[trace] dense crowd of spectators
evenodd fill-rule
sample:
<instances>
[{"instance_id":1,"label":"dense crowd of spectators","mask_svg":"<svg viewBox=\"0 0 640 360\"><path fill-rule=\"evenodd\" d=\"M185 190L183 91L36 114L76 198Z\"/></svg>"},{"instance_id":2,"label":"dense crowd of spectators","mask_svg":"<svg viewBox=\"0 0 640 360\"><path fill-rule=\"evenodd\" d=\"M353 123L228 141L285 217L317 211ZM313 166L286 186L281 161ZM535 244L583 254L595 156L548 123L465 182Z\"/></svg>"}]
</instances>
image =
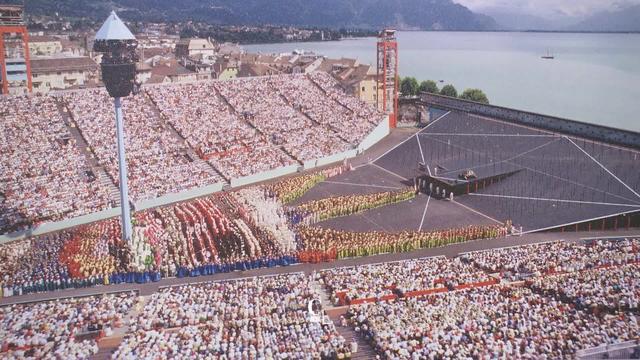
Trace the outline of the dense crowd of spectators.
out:
<instances>
[{"instance_id":1,"label":"dense crowd of spectators","mask_svg":"<svg viewBox=\"0 0 640 360\"><path fill-rule=\"evenodd\" d=\"M226 83L217 85L220 92L243 118L260 131L273 146L282 147L290 154L300 161L314 159L341 152L346 145L340 141L332 131L318 126L290 105L276 92L276 88L272 86L270 77L235 80L230 87ZM292 86L301 87L300 83Z\"/></svg>"},{"instance_id":2,"label":"dense crowd of spectators","mask_svg":"<svg viewBox=\"0 0 640 360\"><path fill-rule=\"evenodd\" d=\"M350 149L347 143L356 146L367 136L380 121L382 114L378 113L373 107L366 104L361 105L371 111L370 117L359 117L353 110L346 108L334 99L347 97L342 89L338 87L332 97L317 87L308 76L300 74L289 76L276 76L270 78L271 83L278 93L285 98L287 102L314 121L322 131L316 134L328 133L337 135L332 137L325 137L324 146L335 148L334 154ZM317 155L325 155L332 152L325 150ZM330 79L337 85L336 79ZM288 143L289 147L296 144Z\"/></svg>"},{"instance_id":3,"label":"dense crowd of spectators","mask_svg":"<svg viewBox=\"0 0 640 360\"><path fill-rule=\"evenodd\" d=\"M347 108L354 113L357 117L365 119L370 122L377 124L379 121L375 118L381 114L375 107L369 106L363 101L356 97L347 97L343 96L343 90L335 78L326 72L319 71L309 74L310 79L320 87L328 96Z\"/></svg>"},{"instance_id":4,"label":"dense crowd of spectators","mask_svg":"<svg viewBox=\"0 0 640 360\"><path fill-rule=\"evenodd\" d=\"M573 273L564 274L553 276L545 276L532 279L530 285L532 289L547 293L557 294L564 299L575 303L578 308L587 309L593 312L601 312L630 311L640 314L640 264L636 263L612 268L603 268Z\"/></svg>"},{"instance_id":5,"label":"dense crowd of spectators","mask_svg":"<svg viewBox=\"0 0 640 360\"><path fill-rule=\"evenodd\" d=\"M150 101L144 94L123 98L125 149L127 157L128 179L131 197L135 201L157 197L169 193L175 193L193 188L221 182L220 178L210 166L203 162L190 158L187 144L164 123ZM115 138L115 122L113 112L112 101L105 89L93 89L84 91L68 92L62 96L80 131L98 160L99 164L104 166L114 182L118 184L118 169L117 150Z\"/></svg>"},{"instance_id":6,"label":"dense crowd of spectators","mask_svg":"<svg viewBox=\"0 0 640 360\"><path fill-rule=\"evenodd\" d=\"M330 98L347 109L351 113L351 117L346 121L336 122L332 122L331 125L344 135L345 139L350 142L360 142L373 127L379 123L379 118L381 114L376 108L355 97L344 96L344 92L339 83L329 74L325 72L318 71L308 75L311 80Z\"/></svg>"},{"instance_id":7,"label":"dense crowd of spectators","mask_svg":"<svg viewBox=\"0 0 640 360\"><path fill-rule=\"evenodd\" d=\"M136 297L133 293L109 294L108 295L66 299L34 303L13 305L0 307L0 358L35 359L51 358L62 359L85 359L98 352L96 340L102 336L109 336L115 328L123 326L123 319L133 305Z\"/></svg>"},{"instance_id":8,"label":"dense crowd of spectators","mask_svg":"<svg viewBox=\"0 0 640 360\"><path fill-rule=\"evenodd\" d=\"M77 147L76 140L70 133L54 98L49 96L1 96L0 101L0 161L0 229L0 234L24 229L45 221L54 221L105 209L109 202L109 194L107 189L87 173L90 169L87 160Z\"/></svg>"},{"instance_id":9,"label":"dense crowd of spectators","mask_svg":"<svg viewBox=\"0 0 640 360\"><path fill-rule=\"evenodd\" d=\"M246 176L284 166L297 164L296 160L305 161L324 157L348 150L359 144L382 119L382 115L369 105L359 104L355 111L335 100L350 97L338 88L333 89L330 97L305 75L283 75L267 77L260 77L221 82L204 82L166 86L149 87L147 91L167 121L180 133L202 158L208 161L222 174L229 179Z\"/></svg>"},{"instance_id":10,"label":"dense crowd of spectators","mask_svg":"<svg viewBox=\"0 0 640 360\"><path fill-rule=\"evenodd\" d=\"M467 260L490 272L502 272L505 277L515 279L561 272L569 272L587 269L605 265L622 264L640 261L640 239L626 239L618 241L599 240L584 244L562 241L524 246L475 252L462 256Z\"/></svg>"},{"instance_id":11,"label":"dense crowd of spectators","mask_svg":"<svg viewBox=\"0 0 640 360\"><path fill-rule=\"evenodd\" d=\"M439 288L454 288L459 285L486 282L492 279L487 274L471 264L464 262L459 258L450 259L443 257L434 257L360 266L325 270L320 273L320 279L330 292L334 303L339 302L340 298L337 294L344 294L347 302L355 299L370 298L380 299L386 296L395 294L402 295L413 291L428 290Z\"/></svg>"},{"instance_id":12,"label":"dense crowd of spectators","mask_svg":"<svg viewBox=\"0 0 640 360\"><path fill-rule=\"evenodd\" d=\"M196 151L204 160L208 160L219 172L228 179L245 176L297 163L279 147L270 142L268 137L257 129L248 119L248 114L236 112L219 93L236 82L225 82L223 86L217 86L212 82L199 82L199 83L170 86L157 86L148 88L149 94L165 117ZM248 97L252 103L262 104L262 95L257 97L255 93ZM232 94L243 89L239 87L227 90ZM251 91L250 87L244 91ZM279 120L275 117L272 121Z\"/></svg>"},{"instance_id":13,"label":"dense crowd of spectators","mask_svg":"<svg viewBox=\"0 0 640 360\"><path fill-rule=\"evenodd\" d=\"M310 315L309 306L318 310L313 301L320 298L313 281L317 280L329 290L334 301L345 299L351 304L344 321L354 327L357 333L367 339L382 358L436 359L461 357L482 358L571 358L580 350L603 345L639 340L640 271L637 239L592 241L584 244L559 242L478 252L451 259L436 257L325 270L313 276L301 273L184 285L161 289L152 295L130 322L129 332L113 357L117 358L198 357L217 356L231 358L349 358L351 349L331 323ZM132 293L0 307L0 357L87 357L97 352L96 338L111 334L113 329L122 325L136 300ZM117 232L117 224L84 231L89 241L78 243L72 233L64 238L49 238L50 249L34 251L33 243L19 242L0 248L0 270L18 279L47 271L65 271L87 277L110 266L99 257L113 256L98 239L105 239L108 232ZM258 203L248 199L261 194L248 192L206 203L180 204L168 210L188 220L177 226L184 228L198 212L207 226L213 221L223 234L235 219L275 215L248 209ZM521 251L528 251L532 262L547 255L548 271L533 272L527 282L497 283L496 265L508 258L508 252L521 254L516 258L528 268ZM185 261L198 264L205 260L206 250L217 257L225 251L216 240L209 249L204 237L199 238L192 231L191 246L183 239ZM153 236L154 227L167 219L147 212L148 217L138 219L144 236ZM15 271L10 262L22 260L41 264ZM60 257L72 261L85 260L80 267L55 262ZM166 244L169 257L161 256L161 265L177 251ZM550 249L562 254L555 257L543 251ZM218 211L220 218L202 215ZM261 199L274 200L263 192ZM564 260L573 265L559 267ZM373 301L360 305L359 299ZM229 211L230 206L243 210Z\"/></svg>"},{"instance_id":14,"label":"dense crowd of spectators","mask_svg":"<svg viewBox=\"0 0 640 360\"><path fill-rule=\"evenodd\" d=\"M545 358L554 359L572 357L579 350L605 344L610 344L637 339L640 329L637 317L630 313L596 316L564 303L553 297L539 295L526 288L493 286L482 288L431 295L423 298L402 299L396 302L382 302L351 307L348 314L357 331L370 340L378 353L389 359L409 358L414 359L470 358Z\"/></svg>"},{"instance_id":15,"label":"dense crowd of spectators","mask_svg":"<svg viewBox=\"0 0 640 360\"><path fill-rule=\"evenodd\" d=\"M168 121L186 140L189 145L204 157L250 148L254 143L258 132L232 111L228 104L216 94L216 90L212 82L197 82L175 86L157 86L147 87L146 91Z\"/></svg>"},{"instance_id":16,"label":"dense crowd of spectators","mask_svg":"<svg viewBox=\"0 0 640 360\"><path fill-rule=\"evenodd\" d=\"M557 242L473 252L452 260L453 267L439 271L437 265L427 266L427 272L416 266L421 261L448 261L437 258L371 265L357 268L339 268L321 272L320 277L336 299L345 296L350 300L366 297L373 299L371 303L350 306L347 317L357 332L369 340L379 355L389 359L403 358L430 359L465 357L562 358L575 356L578 350L629 341L640 341L639 305L640 301L639 239L589 241L585 243ZM481 288L448 287L450 291L409 294L400 290L405 283L413 290L422 283L423 276L430 280L430 271L459 277L458 285L472 279ZM528 281L496 285L480 272L491 273L501 272L504 281L517 280L526 275ZM397 294L401 298L391 302L387 301L390 294ZM442 286L440 280L426 284Z\"/></svg>"},{"instance_id":17,"label":"dense crowd of spectators","mask_svg":"<svg viewBox=\"0 0 640 360\"><path fill-rule=\"evenodd\" d=\"M337 154L355 148L382 120L382 114L342 91L334 80L319 77L319 85L314 79L319 76L304 74L254 78L223 82L210 82L150 87L138 95L123 99L125 142L130 193L134 202L207 185L224 182L220 175L229 180ZM103 172L86 156L94 156L117 187L119 179L112 100L103 88L68 92L53 96L11 96L0 99L0 113L4 121L0 126L0 150L4 156L0 161L0 199L3 211L0 215L0 233L16 231L45 222L80 216L114 206L116 201L109 193L114 190L98 176ZM69 127L77 127L90 152L84 154Z\"/></svg>"},{"instance_id":18,"label":"dense crowd of spectators","mask_svg":"<svg viewBox=\"0 0 640 360\"><path fill-rule=\"evenodd\" d=\"M242 358L292 358L335 359L339 353L343 355L349 351L344 338L337 333L332 323L313 322L309 316L309 303L320 297L312 288L309 277L301 273L268 277L259 277L232 281L195 284L163 289L154 294L131 326L132 333L124 340L113 357L130 358L187 357L191 358L212 356L231 359Z\"/></svg>"}]
</instances>

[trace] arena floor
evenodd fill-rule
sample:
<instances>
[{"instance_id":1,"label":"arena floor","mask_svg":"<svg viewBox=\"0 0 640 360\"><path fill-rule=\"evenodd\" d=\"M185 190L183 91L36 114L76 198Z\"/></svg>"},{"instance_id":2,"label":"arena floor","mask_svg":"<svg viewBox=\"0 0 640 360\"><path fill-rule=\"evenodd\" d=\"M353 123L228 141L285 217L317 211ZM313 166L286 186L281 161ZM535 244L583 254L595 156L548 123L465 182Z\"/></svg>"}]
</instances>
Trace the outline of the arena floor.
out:
<instances>
[{"instance_id":1,"label":"arena floor","mask_svg":"<svg viewBox=\"0 0 640 360\"><path fill-rule=\"evenodd\" d=\"M302 198L300 202L336 195L358 194L397 189L414 184L411 179L420 174L419 163L424 163L429 174L447 180L455 180L463 170L472 169L480 178L518 170L516 174L471 194L459 196L452 202L421 196L414 200L324 222L320 226L356 231L373 230L424 230L501 222L510 219L525 231L536 231L640 210L640 152L573 137L565 136L501 121L459 112L448 112L432 121L427 127L406 138L386 153L357 166L355 170L319 184Z\"/></svg>"}]
</instances>

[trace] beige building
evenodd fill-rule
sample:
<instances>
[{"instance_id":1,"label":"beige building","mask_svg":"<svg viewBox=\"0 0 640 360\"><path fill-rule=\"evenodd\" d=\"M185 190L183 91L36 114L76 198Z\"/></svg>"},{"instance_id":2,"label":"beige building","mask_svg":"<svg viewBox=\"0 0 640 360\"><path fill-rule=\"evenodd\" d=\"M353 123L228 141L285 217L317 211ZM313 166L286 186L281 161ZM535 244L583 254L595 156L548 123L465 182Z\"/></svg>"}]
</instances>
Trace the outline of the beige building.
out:
<instances>
[{"instance_id":1,"label":"beige building","mask_svg":"<svg viewBox=\"0 0 640 360\"><path fill-rule=\"evenodd\" d=\"M181 65L177 61L173 60L171 61L165 62L158 64L151 69L151 75L146 83L152 84L163 83L172 83L191 82L201 80L206 80L211 78L211 73L198 73L190 70Z\"/></svg>"},{"instance_id":2,"label":"beige building","mask_svg":"<svg viewBox=\"0 0 640 360\"><path fill-rule=\"evenodd\" d=\"M375 106L377 102L378 96L376 76L375 70L369 65L358 65L357 67L348 69L339 74L337 78L338 80L343 86L347 92L359 98L367 103Z\"/></svg>"},{"instance_id":3,"label":"beige building","mask_svg":"<svg viewBox=\"0 0 640 360\"><path fill-rule=\"evenodd\" d=\"M31 64L33 87L34 92L44 93L53 90L60 90L83 87L91 83L95 84L98 76L98 66L90 57L76 57L74 58L37 58L31 59Z\"/></svg>"},{"instance_id":4,"label":"beige building","mask_svg":"<svg viewBox=\"0 0 640 360\"><path fill-rule=\"evenodd\" d=\"M63 50L63 48L61 40L57 38L49 36L29 36L29 49L30 55L35 57L42 56L52 56L61 53Z\"/></svg>"},{"instance_id":5,"label":"beige building","mask_svg":"<svg viewBox=\"0 0 640 360\"><path fill-rule=\"evenodd\" d=\"M198 55L201 55L205 57L212 57L216 55L216 50L214 44L208 39L181 39L176 45L175 50L175 54L178 59L182 58L186 58Z\"/></svg>"},{"instance_id":6,"label":"beige building","mask_svg":"<svg viewBox=\"0 0 640 360\"><path fill-rule=\"evenodd\" d=\"M229 56L225 56L220 58L216 62L213 67L213 71L216 79L223 80L228 80L236 78L239 76L240 68L240 62L236 59Z\"/></svg>"},{"instance_id":7,"label":"beige building","mask_svg":"<svg viewBox=\"0 0 640 360\"><path fill-rule=\"evenodd\" d=\"M353 95L374 106L378 105L378 97L382 95L377 86L377 77L376 70L373 66L366 64L361 64L355 59L341 58L343 59L325 59L315 70L329 72L342 86L346 92Z\"/></svg>"}]
</instances>

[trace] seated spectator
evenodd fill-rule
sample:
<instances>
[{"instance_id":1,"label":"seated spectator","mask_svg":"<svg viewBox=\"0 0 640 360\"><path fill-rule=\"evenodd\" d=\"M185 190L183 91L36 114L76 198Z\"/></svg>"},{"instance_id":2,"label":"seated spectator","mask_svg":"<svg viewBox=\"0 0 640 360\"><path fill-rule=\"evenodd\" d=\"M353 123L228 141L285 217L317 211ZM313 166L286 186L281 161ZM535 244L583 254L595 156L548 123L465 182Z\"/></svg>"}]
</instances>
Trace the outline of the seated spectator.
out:
<instances>
[{"instance_id":1,"label":"seated spectator","mask_svg":"<svg viewBox=\"0 0 640 360\"><path fill-rule=\"evenodd\" d=\"M579 350L604 344L613 344L637 338L640 328L634 315L596 317L567 305L555 299L538 295L525 288L502 288L494 286L484 288L433 295L422 298L354 306L348 312L352 322L361 335L371 339L377 353L386 358L495 358L499 357L518 358L562 358L574 355Z\"/></svg>"},{"instance_id":2,"label":"seated spectator","mask_svg":"<svg viewBox=\"0 0 640 360\"><path fill-rule=\"evenodd\" d=\"M0 154L0 204L3 210L0 214L0 234L16 231L35 226L46 221L56 221L106 209L110 199L107 187L87 175L91 170L88 161L78 148L77 141L72 135L53 96L1 96L0 101L0 113L2 117L0 124Z\"/></svg>"},{"instance_id":3,"label":"seated spectator","mask_svg":"<svg viewBox=\"0 0 640 360\"><path fill-rule=\"evenodd\" d=\"M96 296L81 298L72 298L28 304L23 304L0 307L0 343L1 347L0 356L12 358L87 358L97 353L98 348L95 340L77 341L73 338L82 333L101 329L121 327L123 319L131 308L136 297L133 293L123 293L100 296Z\"/></svg>"},{"instance_id":4,"label":"seated spectator","mask_svg":"<svg viewBox=\"0 0 640 360\"><path fill-rule=\"evenodd\" d=\"M133 332L123 342L114 356L120 358L136 358L140 357L155 358L165 356L208 356L234 358L336 358L349 352L345 339L337 333L332 323L323 324L310 321L307 310L309 302L318 296L311 288L309 278L301 273L268 277L253 278L234 281L205 283L164 289L153 295L132 326Z\"/></svg>"},{"instance_id":5,"label":"seated spectator","mask_svg":"<svg viewBox=\"0 0 640 360\"><path fill-rule=\"evenodd\" d=\"M508 277L515 279L530 276L537 276L559 272L570 272L592 268L603 265L622 264L640 261L640 240L636 239L611 241L602 240L587 244L581 244L569 242L556 242L501 249L495 249L469 253L463 256L467 261L472 261L480 267L491 272L503 272Z\"/></svg>"},{"instance_id":6,"label":"seated spectator","mask_svg":"<svg viewBox=\"0 0 640 360\"><path fill-rule=\"evenodd\" d=\"M339 268L322 271L320 274L322 282L329 290L332 295L334 302L339 298L338 294L343 293L347 302L354 299L373 298L378 299L395 293L401 296L409 292L434 289L490 281L490 276L471 265L463 262L458 258L450 259L443 257L434 258L418 259L345 268Z\"/></svg>"}]
</instances>

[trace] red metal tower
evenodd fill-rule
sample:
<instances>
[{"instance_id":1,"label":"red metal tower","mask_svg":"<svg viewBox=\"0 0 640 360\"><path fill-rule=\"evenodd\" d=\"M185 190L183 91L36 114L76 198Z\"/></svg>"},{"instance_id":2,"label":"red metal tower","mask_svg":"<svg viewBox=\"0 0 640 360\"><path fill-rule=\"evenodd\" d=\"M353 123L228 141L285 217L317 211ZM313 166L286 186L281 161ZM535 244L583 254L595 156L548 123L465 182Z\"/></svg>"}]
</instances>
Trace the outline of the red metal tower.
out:
<instances>
[{"instance_id":1,"label":"red metal tower","mask_svg":"<svg viewBox=\"0 0 640 360\"><path fill-rule=\"evenodd\" d=\"M391 128L395 128L397 124L399 83L398 82L398 46L395 34L396 30L386 29L379 34L377 45L377 87L378 91L377 98L378 108L389 114L389 124Z\"/></svg>"},{"instance_id":2,"label":"red metal tower","mask_svg":"<svg viewBox=\"0 0 640 360\"><path fill-rule=\"evenodd\" d=\"M30 93L32 89L32 79L29 48L28 44L29 38L25 22L23 16L23 6L19 5L4 5L0 4L0 86L2 94L8 94L11 88L26 88Z\"/></svg>"}]
</instances>

